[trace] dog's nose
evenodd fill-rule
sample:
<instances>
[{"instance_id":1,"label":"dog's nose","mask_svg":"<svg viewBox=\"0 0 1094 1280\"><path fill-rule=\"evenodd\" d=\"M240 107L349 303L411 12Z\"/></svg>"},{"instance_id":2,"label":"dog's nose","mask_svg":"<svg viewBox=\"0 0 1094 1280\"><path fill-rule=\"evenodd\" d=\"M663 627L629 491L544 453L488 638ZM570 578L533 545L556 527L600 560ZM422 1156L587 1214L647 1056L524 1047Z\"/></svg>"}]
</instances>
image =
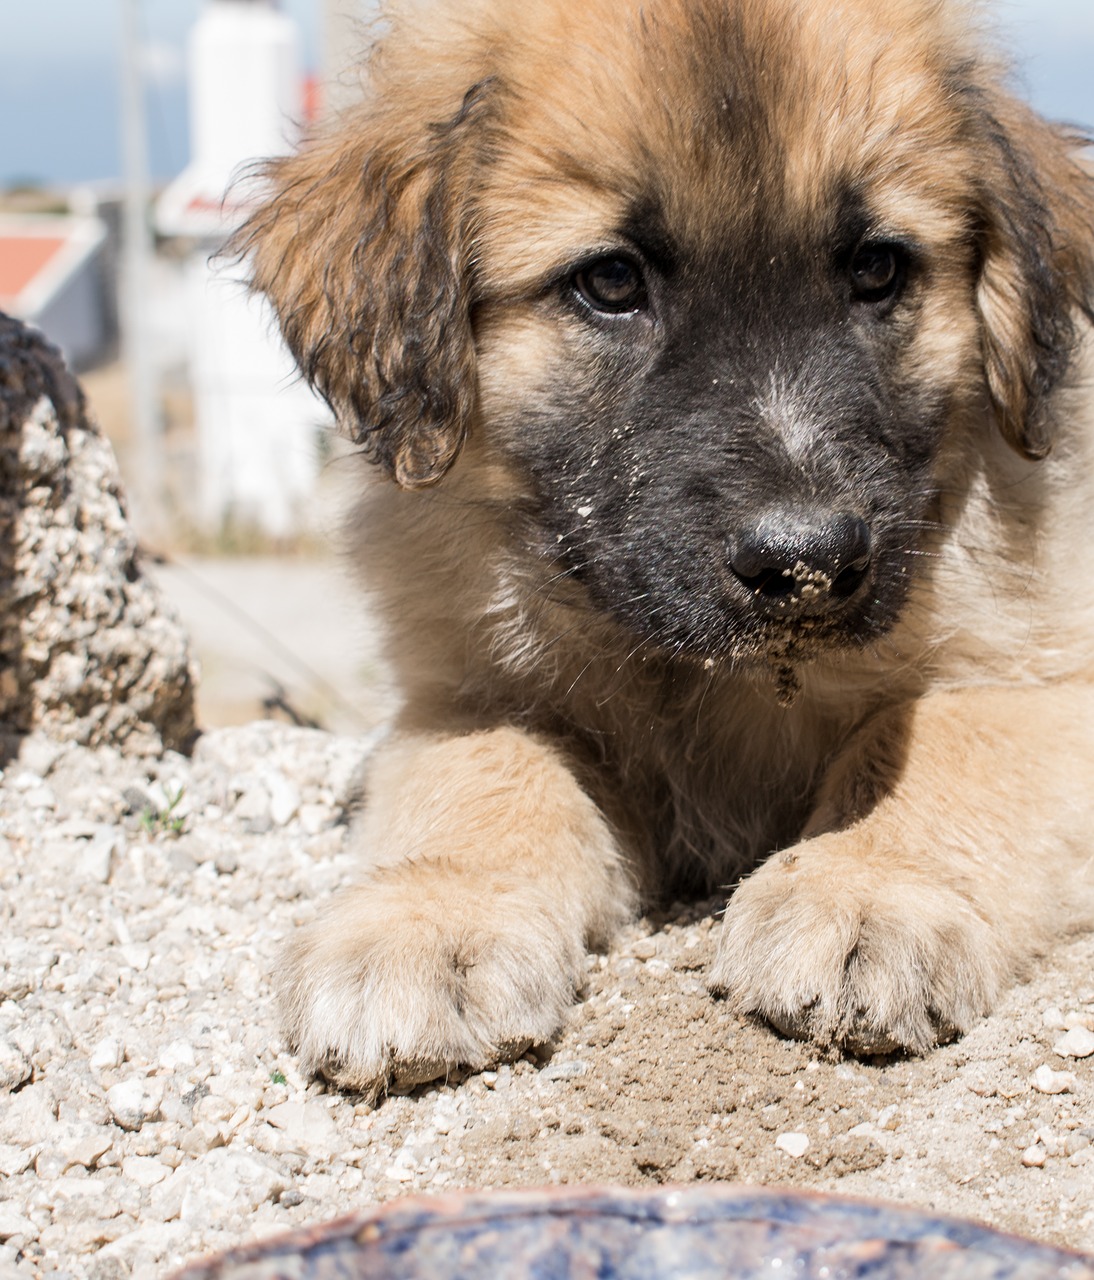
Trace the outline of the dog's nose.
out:
<instances>
[{"instance_id":1,"label":"dog's nose","mask_svg":"<svg viewBox=\"0 0 1094 1280\"><path fill-rule=\"evenodd\" d=\"M765 513L754 525L737 533L730 546L730 568L761 611L773 617L819 616L840 607L856 593L868 574L871 556L871 535L867 524L854 513L796 513L778 511Z\"/></svg>"}]
</instances>

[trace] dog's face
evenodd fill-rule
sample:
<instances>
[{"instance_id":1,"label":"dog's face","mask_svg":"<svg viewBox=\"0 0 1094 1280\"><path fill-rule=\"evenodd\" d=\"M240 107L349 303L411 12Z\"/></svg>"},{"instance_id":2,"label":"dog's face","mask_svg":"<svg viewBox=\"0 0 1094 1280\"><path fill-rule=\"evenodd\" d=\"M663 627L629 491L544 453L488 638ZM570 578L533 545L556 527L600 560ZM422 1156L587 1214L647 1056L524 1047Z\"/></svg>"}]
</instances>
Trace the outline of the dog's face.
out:
<instances>
[{"instance_id":1,"label":"dog's face","mask_svg":"<svg viewBox=\"0 0 1094 1280\"><path fill-rule=\"evenodd\" d=\"M942 15L933 0L602 0L584 6L475 1L423 51L424 32L397 22L378 70L373 113L273 171L280 192L250 227L259 285L274 297L295 354L359 439L408 487L435 481L454 463L467 432L528 513L537 554L581 583L592 602L643 640L697 657L804 657L834 646L863 645L896 621L951 457L985 444L996 427L1030 459L1046 451L1044 403L1067 366L1074 313L1091 288L1089 197L1066 140L998 90L995 71L971 56L963 7Z\"/></svg>"}]
</instances>

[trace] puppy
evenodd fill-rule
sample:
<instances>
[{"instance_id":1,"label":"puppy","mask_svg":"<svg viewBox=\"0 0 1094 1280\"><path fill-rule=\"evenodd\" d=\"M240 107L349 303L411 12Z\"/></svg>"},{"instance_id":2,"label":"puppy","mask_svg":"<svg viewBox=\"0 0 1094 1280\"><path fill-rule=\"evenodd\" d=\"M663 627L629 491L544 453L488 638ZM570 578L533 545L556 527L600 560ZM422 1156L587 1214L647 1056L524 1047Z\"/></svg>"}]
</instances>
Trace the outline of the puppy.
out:
<instances>
[{"instance_id":1,"label":"puppy","mask_svg":"<svg viewBox=\"0 0 1094 1280\"><path fill-rule=\"evenodd\" d=\"M375 467L354 528L360 571L386 623L406 706L372 770L361 831L362 876L291 942L283 983L288 1032L309 1067L362 1092L427 1080L459 1063L479 1067L555 1034L582 980L585 957L650 895L709 892L742 879L725 910L711 988L787 1033L860 1051L923 1050L975 1022L1052 932L1081 921L1090 903L1094 786L1094 508L1084 346L1094 290L1094 188L1077 155L1083 140L1043 121L1010 95L968 4L915 0L449 0L393 6L368 69L366 100L295 155L267 166L268 191L239 239L301 368Z\"/></svg>"}]
</instances>

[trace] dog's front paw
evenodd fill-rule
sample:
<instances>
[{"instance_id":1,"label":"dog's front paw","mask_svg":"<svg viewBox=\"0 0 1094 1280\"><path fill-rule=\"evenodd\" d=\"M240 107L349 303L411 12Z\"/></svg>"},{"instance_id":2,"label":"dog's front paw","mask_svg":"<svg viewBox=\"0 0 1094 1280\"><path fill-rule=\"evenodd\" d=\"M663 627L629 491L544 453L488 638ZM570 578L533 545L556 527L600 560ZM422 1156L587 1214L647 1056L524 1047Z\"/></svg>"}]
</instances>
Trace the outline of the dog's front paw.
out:
<instances>
[{"instance_id":1,"label":"dog's front paw","mask_svg":"<svg viewBox=\"0 0 1094 1280\"><path fill-rule=\"evenodd\" d=\"M532 890L501 890L470 898L464 885L424 885L408 870L407 875L356 886L339 894L316 923L305 929L287 950L281 988L287 1034L307 1069L320 1072L337 1085L374 1096L391 1086L407 1087L435 1079L458 1065L479 1068L521 1054L529 1045L546 1041L559 1029L581 976L584 948L581 930L558 918Z\"/></svg>"},{"instance_id":2,"label":"dog's front paw","mask_svg":"<svg viewBox=\"0 0 1094 1280\"><path fill-rule=\"evenodd\" d=\"M726 995L740 1011L760 1015L786 1035L842 1046L856 1053L920 1051L965 1030L989 1009L1010 972L1005 936L977 910L975 883L918 869L906 860L867 857L848 834L819 837L773 857L736 890L727 908L710 985L714 992Z\"/></svg>"}]
</instances>

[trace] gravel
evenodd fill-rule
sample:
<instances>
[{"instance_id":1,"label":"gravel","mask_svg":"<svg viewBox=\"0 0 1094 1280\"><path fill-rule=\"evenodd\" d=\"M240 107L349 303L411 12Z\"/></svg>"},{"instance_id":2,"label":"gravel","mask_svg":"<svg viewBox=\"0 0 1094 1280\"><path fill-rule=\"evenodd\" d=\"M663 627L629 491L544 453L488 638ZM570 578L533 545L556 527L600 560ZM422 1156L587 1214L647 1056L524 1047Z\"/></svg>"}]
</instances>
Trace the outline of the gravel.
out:
<instances>
[{"instance_id":1,"label":"gravel","mask_svg":"<svg viewBox=\"0 0 1094 1280\"><path fill-rule=\"evenodd\" d=\"M63 364L59 353L37 332L0 313L0 729L25 733L36 728L56 740L122 745L137 753L187 745L193 737L195 672L185 631L143 568L134 531L128 523L116 460L109 444L90 415L81 388ZM49 787L39 785L44 760L27 760L22 786L27 803L48 812L53 798ZM43 738L38 749L47 757L55 748Z\"/></svg>"},{"instance_id":2,"label":"gravel","mask_svg":"<svg viewBox=\"0 0 1094 1280\"><path fill-rule=\"evenodd\" d=\"M1094 944L1088 936L1063 942L997 1012L963 1039L918 1060L839 1061L736 1018L705 992L704 975L713 955L717 903L678 904L625 930L610 955L589 957L587 993L558 1042L518 1061L386 1099L376 1108L303 1077L280 1035L271 987L282 941L352 874L351 798L370 743L271 722L202 735L191 758L170 752L144 757L29 737L0 777L0 1276L156 1277L214 1250L369 1207L396 1196L445 1188L612 1181L631 1185L710 1179L779 1183L885 1197L969 1216L1073 1246L1094 1249L1094 1057L1082 1057L1094 1024Z\"/></svg>"}]
</instances>

